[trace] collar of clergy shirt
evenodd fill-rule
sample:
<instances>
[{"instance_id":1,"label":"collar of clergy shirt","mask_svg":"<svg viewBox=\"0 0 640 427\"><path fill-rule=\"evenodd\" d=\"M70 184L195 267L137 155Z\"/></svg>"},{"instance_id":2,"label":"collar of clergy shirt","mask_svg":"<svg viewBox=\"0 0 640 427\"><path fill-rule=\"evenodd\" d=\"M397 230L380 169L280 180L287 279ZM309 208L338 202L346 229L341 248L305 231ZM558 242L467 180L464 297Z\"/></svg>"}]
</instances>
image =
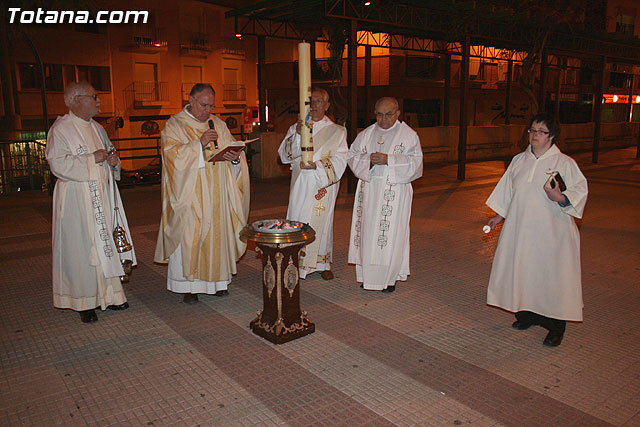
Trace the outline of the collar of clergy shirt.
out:
<instances>
[{"instance_id":1,"label":"collar of clergy shirt","mask_svg":"<svg viewBox=\"0 0 640 427\"><path fill-rule=\"evenodd\" d=\"M400 121L401 120L396 120L396 122L390 128L386 129L384 129L378 125L377 121L376 124L377 127L379 128L377 129L383 132L387 132L392 130L399 125Z\"/></svg>"},{"instance_id":2,"label":"collar of clergy shirt","mask_svg":"<svg viewBox=\"0 0 640 427\"><path fill-rule=\"evenodd\" d=\"M70 110L69 111L70 116L74 122L83 127L89 127L92 119L89 120L89 121L82 119L84 118L79 117L76 115Z\"/></svg>"},{"instance_id":3,"label":"collar of clergy shirt","mask_svg":"<svg viewBox=\"0 0 640 427\"><path fill-rule=\"evenodd\" d=\"M183 109L184 112L191 118L195 120L200 123L206 123L208 120L204 122L202 122L192 115L190 111L190 104L187 104Z\"/></svg>"}]
</instances>

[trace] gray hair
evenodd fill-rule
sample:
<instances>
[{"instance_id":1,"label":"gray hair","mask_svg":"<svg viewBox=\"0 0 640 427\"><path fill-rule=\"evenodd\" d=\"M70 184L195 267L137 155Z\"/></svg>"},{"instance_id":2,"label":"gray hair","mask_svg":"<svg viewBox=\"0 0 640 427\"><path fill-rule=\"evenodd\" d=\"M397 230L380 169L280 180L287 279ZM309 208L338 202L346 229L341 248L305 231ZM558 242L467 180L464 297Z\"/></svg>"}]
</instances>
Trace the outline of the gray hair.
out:
<instances>
[{"instance_id":1,"label":"gray hair","mask_svg":"<svg viewBox=\"0 0 640 427\"><path fill-rule=\"evenodd\" d=\"M316 87L312 88L312 93L315 92L319 92L323 94L323 99L325 102L329 102L329 93L324 89L319 87Z\"/></svg>"},{"instance_id":2,"label":"gray hair","mask_svg":"<svg viewBox=\"0 0 640 427\"><path fill-rule=\"evenodd\" d=\"M207 83L196 83L192 88L189 94L189 97L194 96L203 91L209 89L213 94L215 98L215 91L211 85Z\"/></svg>"},{"instance_id":3,"label":"gray hair","mask_svg":"<svg viewBox=\"0 0 640 427\"><path fill-rule=\"evenodd\" d=\"M374 108L377 109L377 108L381 102L387 101L391 102L395 105L395 109L398 110L399 110L399 104L397 99L393 97L382 97L376 101Z\"/></svg>"},{"instance_id":4,"label":"gray hair","mask_svg":"<svg viewBox=\"0 0 640 427\"><path fill-rule=\"evenodd\" d=\"M75 97L82 94L83 91L88 88L92 88L92 85L86 81L81 81L79 82L72 82L67 85L64 92L64 101L66 106L70 109L74 101Z\"/></svg>"}]
</instances>

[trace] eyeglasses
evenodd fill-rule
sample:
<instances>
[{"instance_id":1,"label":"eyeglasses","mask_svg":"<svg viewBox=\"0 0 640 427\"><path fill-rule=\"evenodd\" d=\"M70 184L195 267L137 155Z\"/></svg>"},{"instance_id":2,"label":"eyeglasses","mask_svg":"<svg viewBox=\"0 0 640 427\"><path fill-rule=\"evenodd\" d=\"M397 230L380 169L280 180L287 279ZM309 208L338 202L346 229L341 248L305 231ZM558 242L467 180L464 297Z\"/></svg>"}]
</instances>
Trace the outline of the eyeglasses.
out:
<instances>
[{"instance_id":1,"label":"eyeglasses","mask_svg":"<svg viewBox=\"0 0 640 427\"><path fill-rule=\"evenodd\" d=\"M75 96L78 97L89 97L95 99L93 100L97 100L98 96L97 94L92 95L80 94Z\"/></svg>"},{"instance_id":2,"label":"eyeglasses","mask_svg":"<svg viewBox=\"0 0 640 427\"><path fill-rule=\"evenodd\" d=\"M397 112L398 111L393 111L395 112L380 113L382 112L375 112L376 117L381 118L386 118L388 119L393 117Z\"/></svg>"},{"instance_id":3,"label":"eyeglasses","mask_svg":"<svg viewBox=\"0 0 640 427\"><path fill-rule=\"evenodd\" d=\"M540 134L546 136L547 136L551 133L548 131L546 131L534 129L529 129L527 130L528 134Z\"/></svg>"}]
</instances>

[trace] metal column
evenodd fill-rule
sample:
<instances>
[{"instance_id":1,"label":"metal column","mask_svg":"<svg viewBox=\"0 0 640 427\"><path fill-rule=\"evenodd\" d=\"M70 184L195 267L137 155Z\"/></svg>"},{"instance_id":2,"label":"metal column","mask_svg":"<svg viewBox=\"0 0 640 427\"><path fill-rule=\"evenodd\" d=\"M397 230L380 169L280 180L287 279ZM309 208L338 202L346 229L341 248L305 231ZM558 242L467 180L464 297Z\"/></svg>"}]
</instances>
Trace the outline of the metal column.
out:
<instances>
[{"instance_id":1,"label":"metal column","mask_svg":"<svg viewBox=\"0 0 640 427\"><path fill-rule=\"evenodd\" d=\"M606 57L602 56L601 63L599 69L596 93L594 96L594 117L593 119L595 123L594 130L594 140L592 152L592 163L597 164L601 130L602 112L602 103L604 80L606 64Z\"/></svg>"},{"instance_id":2,"label":"metal column","mask_svg":"<svg viewBox=\"0 0 640 427\"><path fill-rule=\"evenodd\" d=\"M547 56L546 51L543 51L541 58L540 71L540 79L538 99L538 112L546 112L546 86Z\"/></svg>"},{"instance_id":3,"label":"metal column","mask_svg":"<svg viewBox=\"0 0 640 427\"><path fill-rule=\"evenodd\" d=\"M468 79L469 69L470 47L470 40L469 36L465 36L462 49L462 54L460 78L460 103L459 126L458 162L457 180L465 180L466 154L467 126L466 101L468 97Z\"/></svg>"},{"instance_id":4,"label":"metal column","mask_svg":"<svg viewBox=\"0 0 640 427\"><path fill-rule=\"evenodd\" d=\"M371 79L371 46L367 45L365 48L365 52L364 87L364 99L363 103L364 107L364 113L365 127L368 126L372 112L370 95Z\"/></svg>"},{"instance_id":5,"label":"metal column","mask_svg":"<svg viewBox=\"0 0 640 427\"><path fill-rule=\"evenodd\" d=\"M258 84L259 102L260 132L267 132L266 102L266 98L265 63L265 51L266 49L265 36L258 36Z\"/></svg>"},{"instance_id":6,"label":"metal column","mask_svg":"<svg viewBox=\"0 0 640 427\"><path fill-rule=\"evenodd\" d=\"M508 63L506 87L505 104L505 124L508 125L510 124L511 108L511 94L512 90L513 70L513 60L509 58Z\"/></svg>"},{"instance_id":7,"label":"metal column","mask_svg":"<svg viewBox=\"0 0 640 427\"><path fill-rule=\"evenodd\" d=\"M445 56L444 85L443 118L443 126L450 126L450 111L451 89L451 54L447 53Z\"/></svg>"},{"instance_id":8,"label":"metal column","mask_svg":"<svg viewBox=\"0 0 640 427\"><path fill-rule=\"evenodd\" d=\"M354 20L350 20L350 33L348 45L348 76L349 98L349 107L347 125L347 131L348 133L347 140L349 147L356 136L358 127L357 120L358 105L357 102L357 22ZM349 170L347 182L348 192L353 193L355 190L355 180L353 175Z\"/></svg>"}]
</instances>

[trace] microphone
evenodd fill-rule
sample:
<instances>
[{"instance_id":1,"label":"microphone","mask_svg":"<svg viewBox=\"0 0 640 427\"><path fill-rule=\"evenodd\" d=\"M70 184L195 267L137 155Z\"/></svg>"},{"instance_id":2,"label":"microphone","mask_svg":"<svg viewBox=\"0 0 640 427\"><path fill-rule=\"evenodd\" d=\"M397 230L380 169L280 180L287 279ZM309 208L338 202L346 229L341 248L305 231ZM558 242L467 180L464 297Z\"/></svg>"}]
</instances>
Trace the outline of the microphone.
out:
<instances>
[{"instance_id":1,"label":"microphone","mask_svg":"<svg viewBox=\"0 0 640 427\"><path fill-rule=\"evenodd\" d=\"M208 124L210 129L214 129L214 124L212 119L208 120ZM218 148L217 141L218 140L213 140L214 147L217 149Z\"/></svg>"}]
</instances>

